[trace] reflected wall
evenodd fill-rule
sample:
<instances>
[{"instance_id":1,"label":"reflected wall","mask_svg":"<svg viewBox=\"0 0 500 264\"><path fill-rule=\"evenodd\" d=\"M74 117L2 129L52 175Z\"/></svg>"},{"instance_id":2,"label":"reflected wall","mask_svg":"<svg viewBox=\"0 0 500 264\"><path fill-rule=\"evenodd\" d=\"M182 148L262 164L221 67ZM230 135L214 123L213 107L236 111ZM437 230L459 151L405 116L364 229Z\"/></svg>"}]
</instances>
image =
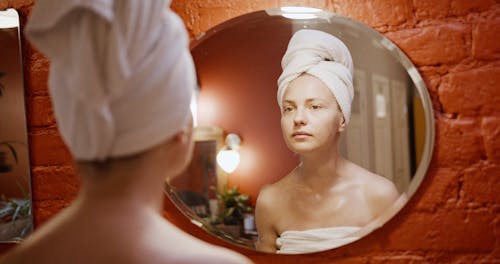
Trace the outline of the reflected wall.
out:
<instances>
[{"instance_id":1,"label":"reflected wall","mask_svg":"<svg viewBox=\"0 0 500 264\"><path fill-rule=\"evenodd\" d=\"M203 36L204 41L191 43L192 53L196 66L200 87L198 124L203 125L215 125L230 133L238 133L242 138L242 146L240 150L241 162L237 169L228 176L228 186L238 186L242 192L249 194L253 204L262 186L279 180L297 165L299 159L285 146L279 122L281 114L276 98L277 86L277 80L281 72L281 67L280 63L293 29L289 20L280 16L270 16L262 20L263 14L252 19L244 18L227 23L227 27L221 26L216 32L212 31Z\"/></svg>"}]
</instances>

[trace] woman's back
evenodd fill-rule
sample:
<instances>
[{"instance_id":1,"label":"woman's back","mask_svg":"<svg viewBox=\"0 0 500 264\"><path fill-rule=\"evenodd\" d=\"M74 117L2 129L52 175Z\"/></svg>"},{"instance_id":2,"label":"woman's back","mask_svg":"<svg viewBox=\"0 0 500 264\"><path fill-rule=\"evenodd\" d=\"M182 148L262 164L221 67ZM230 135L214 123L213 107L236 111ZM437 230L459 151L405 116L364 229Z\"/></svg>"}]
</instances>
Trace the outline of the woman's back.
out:
<instances>
[{"instance_id":1,"label":"woman's back","mask_svg":"<svg viewBox=\"0 0 500 264\"><path fill-rule=\"evenodd\" d=\"M250 263L244 257L225 249L213 246L187 235L161 217L158 213L147 208L139 209L122 207L114 208L92 204L77 204L66 209L44 226L39 229L32 237L21 244L6 256L1 263L76 263L123 263L128 264L151 263ZM130 214L123 213L122 209L126 210L130 209Z\"/></svg>"}]
</instances>

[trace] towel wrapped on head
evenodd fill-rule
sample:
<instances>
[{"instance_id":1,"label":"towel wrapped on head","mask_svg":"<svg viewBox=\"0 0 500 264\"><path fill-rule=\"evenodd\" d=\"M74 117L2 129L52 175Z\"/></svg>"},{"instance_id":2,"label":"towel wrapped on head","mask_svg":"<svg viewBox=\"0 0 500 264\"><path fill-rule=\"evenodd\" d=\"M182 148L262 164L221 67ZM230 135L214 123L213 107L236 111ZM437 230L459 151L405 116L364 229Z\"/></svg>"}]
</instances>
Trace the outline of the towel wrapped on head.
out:
<instances>
[{"instance_id":1,"label":"towel wrapped on head","mask_svg":"<svg viewBox=\"0 0 500 264\"><path fill-rule=\"evenodd\" d=\"M169 8L170 1L158 0L141 1L129 0L46 0L38 2L32 13L27 29L28 38L50 59L49 89L58 126L63 139L76 160L87 161L101 161L114 157L126 156L142 152L169 139L186 126L190 115L189 105L195 84L194 66L189 52L187 35L183 23Z\"/></svg>"},{"instance_id":2,"label":"towel wrapped on head","mask_svg":"<svg viewBox=\"0 0 500 264\"><path fill-rule=\"evenodd\" d=\"M304 29L296 32L292 37L281 63L283 71L278 80L278 103L281 108L284 94L290 82L305 73L315 76L323 82L330 90L333 94L344 116L346 124L350 121L351 105L354 96L353 81L353 65L351 56L348 49L342 41L330 34L317 30Z\"/></svg>"}]
</instances>

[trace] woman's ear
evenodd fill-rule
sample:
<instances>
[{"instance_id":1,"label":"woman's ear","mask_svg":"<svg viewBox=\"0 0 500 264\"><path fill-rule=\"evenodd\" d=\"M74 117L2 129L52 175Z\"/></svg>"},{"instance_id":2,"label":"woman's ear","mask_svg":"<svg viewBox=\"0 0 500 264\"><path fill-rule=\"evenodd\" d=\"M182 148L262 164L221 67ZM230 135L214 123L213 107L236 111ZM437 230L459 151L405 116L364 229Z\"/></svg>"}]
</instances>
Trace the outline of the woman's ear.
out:
<instances>
[{"instance_id":1,"label":"woman's ear","mask_svg":"<svg viewBox=\"0 0 500 264\"><path fill-rule=\"evenodd\" d=\"M190 115L188 119L187 123L183 128L183 129L175 134L175 138L177 142L179 142L183 144L187 143L192 140L193 128L193 122L192 115Z\"/></svg>"},{"instance_id":2,"label":"woman's ear","mask_svg":"<svg viewBox=\"0 0 500 264\"><path fill-rule=\"evenodd\" d=\"M342 116L340 121L339 130L338 128L339 132L343 132L346 128L346 124L344 116Z\"/></svg>"},{"instance_id":3,"label":"woman's ear","mask_svg":"<svg viewBox=\"0 0 500 264\"><path fill-rule=\"evenodd\" d=\"M190 140L189 133L187 130L181 130L175 134L175 141L180 142L178 143L184 144L188 142Z\"/></svg>"}]
</instances>

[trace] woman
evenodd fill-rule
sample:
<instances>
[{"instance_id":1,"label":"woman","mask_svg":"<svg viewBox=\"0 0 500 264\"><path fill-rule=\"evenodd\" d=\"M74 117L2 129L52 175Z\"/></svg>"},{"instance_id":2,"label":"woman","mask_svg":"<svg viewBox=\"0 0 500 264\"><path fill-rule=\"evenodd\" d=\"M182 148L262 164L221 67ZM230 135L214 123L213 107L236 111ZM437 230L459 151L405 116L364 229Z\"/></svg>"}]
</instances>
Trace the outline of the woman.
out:
<instances>
[{"instance_id":1,"label":"woman","mask_svg":"<svg viewBox=\"0 0 500 264\"><path fill-rule=\"evenodd\" d=\"M187 46L187 35L181 21L168 7L169 3L161 0L140 1L130 0L87 0L83 1L41 0L36 3L27 28L29 38L51 61L49 88L60 133L76 162L75 166L82 181L81 191L71 205L34 232L32 236L8 253L0 262L12 264L17 263L249 263L248 259L236 253L200 241L184 233L162 217L163 183L183 171L191 157L192 147L191 135L192 123L189 107L192 90L195 84L194 68Z\"/></svg>"},{"instance_id":2,"label":"woman","mask_svg":"<svg viewBox=\"0 0 500 264\"><path fill-rule=\"evenodd\" d=\"M283 72L278 81L278 102L282 111L281 124L284 139L289 149L300 155L300 164L285 177L273 184L265 187L258 196L256 207L256 219L259 238L256 244L258 250L269 252L288 253L301 253L318 251L333 248L356 240L362 227L367 226L398 199L398 192L392 182L353 163L340 156L337 150L340 134L347 126L350 116L350 107L353 95L352 78L352 60L348 49L340 40L329 34L315 30L299 30L291 39L282 61Z\"/></svg>"}]
</instances>

